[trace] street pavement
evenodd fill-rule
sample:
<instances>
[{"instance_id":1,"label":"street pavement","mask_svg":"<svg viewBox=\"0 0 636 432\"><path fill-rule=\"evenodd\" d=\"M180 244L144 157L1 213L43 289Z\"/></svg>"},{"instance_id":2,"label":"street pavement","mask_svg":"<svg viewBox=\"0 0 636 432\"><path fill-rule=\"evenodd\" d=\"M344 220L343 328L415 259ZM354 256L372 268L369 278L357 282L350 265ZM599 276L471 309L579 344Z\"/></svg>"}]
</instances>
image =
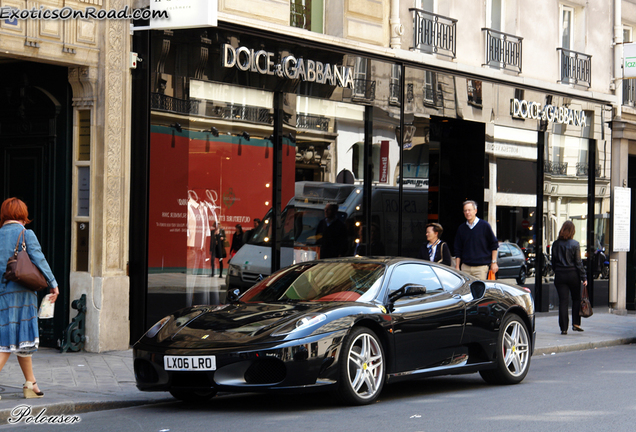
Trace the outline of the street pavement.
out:
<instances>
[{"instance_id":1,"label":"street pavement","mask_svg":"<svg viewBox=\"0 0 636 432\"><path fill-rule=\"evenodd\" d=\"M6 424L10 417L16 418L15 407L27 405L33 417L47 408L41 415L71 417L80 413L165 402L175 400L166 392L141 392L135 387L132 356L132 350L106 352L102 353L68 352L63 354L53 348L41 348L33 357L34 369L38 385L45 395L42 399L23 399L22 386L24 379L15 356L11 357L0 374L0 424ZM592 317L583 320L582 325L584 332L574 332L570 329L567 335L560 335L557 312L537 313L536 328L537 335L534 356L553 355L564 352L599 348L636 342L636 314L619 315L613 314L606 308L596 308Z\"/></svg>"}]
</instances>

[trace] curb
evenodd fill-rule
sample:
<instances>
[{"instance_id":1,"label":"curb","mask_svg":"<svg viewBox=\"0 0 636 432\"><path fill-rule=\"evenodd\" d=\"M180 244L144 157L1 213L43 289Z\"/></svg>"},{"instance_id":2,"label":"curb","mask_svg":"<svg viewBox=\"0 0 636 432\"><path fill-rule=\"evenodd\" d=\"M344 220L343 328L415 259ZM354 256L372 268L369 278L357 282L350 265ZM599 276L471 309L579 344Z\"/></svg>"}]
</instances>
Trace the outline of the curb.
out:
<instances>
[{"instance_id":1,"label":"curb","mask_svg":"<svg viewBox=\"0 0 636 432\"><path fill-rule=\"evenodd\" d=\"M548 347L538 348L534 350L533 356L544 355L549 355L559 353L578 351L614 346L631 344L636 342L636 337L629 337L627 338L623 338L607 340L595 342L585 342L567 345L563 345Z\"/></svg>"},{"instance_id":2,"label":"curb","mask_svg":"<svg viewBox=\"0 0 636 432\"><path fill-rule=\"evenodd\" d=\"M11 416L16 417L12 414L16 407L21 406L27 406L31 409L28 415L37 419L39 418L57 416L63 416L68 418L78 414L100 411L132 407L146 405L156 404L174 401L172 397L158 399L146 399L111 401L100 401L74 402L70 401L64 402L56 402L49 404L30 405L27 401L17 404L13 407L0 410L0 425L10 424L8 421ZM29 423L38 424L37 420ZM43 420L42 424L49 424ZM62 424L60 421L55 424ZM21 423L25 423L23 419Z\"/></svg>"}]
</instances>

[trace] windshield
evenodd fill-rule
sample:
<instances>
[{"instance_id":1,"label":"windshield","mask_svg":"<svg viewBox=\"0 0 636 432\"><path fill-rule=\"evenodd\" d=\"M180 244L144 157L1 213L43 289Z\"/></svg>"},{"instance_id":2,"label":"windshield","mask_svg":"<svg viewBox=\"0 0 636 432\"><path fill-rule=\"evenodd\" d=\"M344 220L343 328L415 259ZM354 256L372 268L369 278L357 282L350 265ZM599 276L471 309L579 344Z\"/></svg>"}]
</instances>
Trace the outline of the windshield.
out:
<instances>
[{"instance_id":1,"label":"windshield","mask_svg":"<svg viewBox=\"0 0 636 432\"><path fill-rule=\"evenodd\" d=\"M295 245L301 245L312 246L316 245L316 231L318 224L325 216L324 209L287 206L283 211L282 215L282 223L283 231L282 242L283 246L291 247ZM271 246L271 209L261 223L254 231L253 235L248 239L248 243L261 246ZM344 220L347 216L343 213L339 211L338 216Z\"/></svg>"},{"instance_id":2,"label":"windshield","mask_svg":"<svg viewBox=\"0 0 636 432\"><path fill-rule=\"evenodd\" d=\"M369 301L374 298L381 285L385 269L384 264L353 262L314 262L300 264L286 268L265 279L250 289L241 297L241 301L248 302L304 301Z\"/></svg>"}]
</instances>

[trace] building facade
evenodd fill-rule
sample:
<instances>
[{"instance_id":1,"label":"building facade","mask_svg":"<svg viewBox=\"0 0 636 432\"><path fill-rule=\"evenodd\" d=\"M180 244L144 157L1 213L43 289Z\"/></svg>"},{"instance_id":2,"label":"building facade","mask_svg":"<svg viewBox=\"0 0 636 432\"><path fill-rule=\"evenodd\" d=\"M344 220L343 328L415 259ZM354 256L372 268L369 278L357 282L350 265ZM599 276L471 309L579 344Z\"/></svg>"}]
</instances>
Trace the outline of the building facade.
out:
<instances>
[{"instance_id":1,"label":"building facade","mask_svg":"<svg viewBox=\"0 0 636 432\"><path fill-rule=\"evenodd\" d=\"M459 1L413 0L219 0L216 27L130 31L130 21L81 19L60 21L4 20L0 23L1 66L7 79L0 133L5 173L13 168L39 179L35 188L20 188L19 175L3 177L4 196L22 195L35 213L33 226L52 262L63 296L56 312L56 325L42 331L54 345L73 314L69 303L86 293L87 350L98 351L124 348L170 310L195 303L222 303L228 286L247 284L283 265L320 256L320 240L314 231L326 202L338 203L347 228L347 254L380 250L387 255L419 256L427 222L440 222L445 228L443 238L452 246L455 231L462 222L461 203L468 198L479 202L478 215L491 223L500 241L517 243L530 253L548 250L564 220L574 220L583 251L605 248L616 262L615 287L608 304L619 312L634 306L635 275L630 253L612 251L612 195L615 187L630 186L635 114L631 81L621 81L622 44L636 22L636 6L630 1L542 1L531 4L513 0ZM145 8L149 1L40 1L37 6L105 9ZM539 310L548 310L552 295L549 281L531 277L526 282L534 291ZM233 252L238 224L244 229L249 252ZM348 209L343 192L361 195L360 204ZM595 280L597 302L606 296L607 281ZM1 5L26 10L32 2L2 0ZM38 158L24 157L32 147L40 149ZM131 69L131 52L142 60Z\"/></svg>"}]
</instances>

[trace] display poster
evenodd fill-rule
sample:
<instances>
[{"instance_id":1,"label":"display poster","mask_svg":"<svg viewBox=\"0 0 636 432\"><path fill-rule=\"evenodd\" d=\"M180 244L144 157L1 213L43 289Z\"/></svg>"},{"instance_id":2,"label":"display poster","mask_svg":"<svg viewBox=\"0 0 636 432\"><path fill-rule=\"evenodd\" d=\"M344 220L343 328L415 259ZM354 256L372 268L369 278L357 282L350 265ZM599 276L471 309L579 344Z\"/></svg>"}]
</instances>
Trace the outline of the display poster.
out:
<instances>
[{"instance_id":1,"label":"display poster","mask_svg":"<svg viewBox=\"0 0 636 432\"><path fill-rule=\"evenodd\" d=\"M631 189L623 187L615 187L613 193L613 239L612 244L613 248L613 252L630 252L630 226L631 204Z\"/></svg>"}]
</instances>

